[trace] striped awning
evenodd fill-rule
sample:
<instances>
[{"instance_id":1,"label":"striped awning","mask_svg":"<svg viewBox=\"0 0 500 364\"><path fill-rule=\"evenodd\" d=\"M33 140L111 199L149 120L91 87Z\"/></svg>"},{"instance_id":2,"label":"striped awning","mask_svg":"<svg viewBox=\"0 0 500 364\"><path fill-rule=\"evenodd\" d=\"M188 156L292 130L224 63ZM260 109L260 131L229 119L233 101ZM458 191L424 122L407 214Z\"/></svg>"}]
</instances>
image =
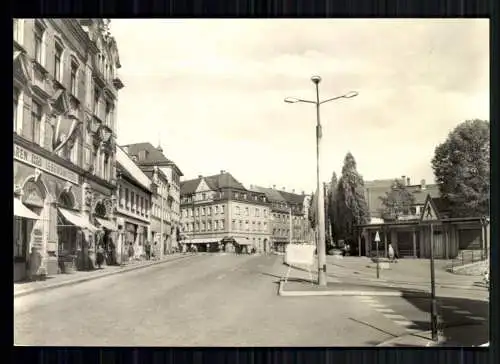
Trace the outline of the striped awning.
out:
<instances>
[{"instance_id":1,"label":"striped awning","mask_svg":"<svg viewBox=\"0 0 500 364\"><path fill-rule=\"evenodd\" d=\"M91 232L95 232L99 230L78 212L72 211L62 208L58 208L58 209L61 214L67 221L76 226L82 228L90 230Z\"/></svg>"},{"instance_id":2,"label":"striped awning","mask_svg":"<svg viewBox=\"0 0 500 364\"><path fill-rule=\"evenodd\" d=\"M30 219L35 220L37 220L41 218L35 213L23 204L18 198L14 198L14 216Z\"/></svg>"}]
</instances>

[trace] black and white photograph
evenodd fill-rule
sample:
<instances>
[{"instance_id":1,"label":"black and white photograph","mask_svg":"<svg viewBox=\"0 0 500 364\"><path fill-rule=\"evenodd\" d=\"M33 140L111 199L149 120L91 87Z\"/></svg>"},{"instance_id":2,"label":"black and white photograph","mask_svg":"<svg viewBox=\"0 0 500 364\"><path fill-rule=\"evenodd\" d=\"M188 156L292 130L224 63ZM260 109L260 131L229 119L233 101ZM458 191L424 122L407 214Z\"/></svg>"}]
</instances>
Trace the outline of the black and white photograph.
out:
<instances>
[{"instance_id":1,"label":"black and white photograph","mask_svg":"<svg viewBox=\"0 0 500 364\"><path fill-rule=\"evenodd\" d=\"M37 18L13 20L13 226L14 346L295 347L489 347L490 272L490 108L489 19L443 19L159 19Z\"/></svg>"}]
</instances>

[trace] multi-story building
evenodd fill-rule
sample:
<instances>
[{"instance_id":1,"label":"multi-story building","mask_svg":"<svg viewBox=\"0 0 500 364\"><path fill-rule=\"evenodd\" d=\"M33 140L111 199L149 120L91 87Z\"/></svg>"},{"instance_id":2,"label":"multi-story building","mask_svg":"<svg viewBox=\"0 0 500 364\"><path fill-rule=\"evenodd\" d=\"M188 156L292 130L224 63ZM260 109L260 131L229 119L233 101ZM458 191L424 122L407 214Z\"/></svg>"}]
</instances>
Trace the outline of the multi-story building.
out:
<instances>
[{"instance_id":1,"label":"multi-story building","mask_svg":"<svg viewBox=\"0 0 500 364\"><path fill-rule=\"evenodd\" d=\"M269 220L272 234L271 238L273 249L279 252L285 252L286 244L291 243L300 243L308 241L310 236L310 230L304 205L307 196L303 192L300 194L295 194L295 191L290 192L286 192L284 187L282 191L276 189L276 185L271 188L259 187L261 186L250 185L250 190L262 193L264 193L271 206L271 212Z\"/></svg>"},{"instance_id":2,"label":"multi-story building","mask_svg":"<svg viewBox=\"0 0 500 364\"><path fill-rule=\"evenodd\" d=\"M253 248L258 252L266 253L270 251L270 226L269 222L270 206L264 193L248 190L228 172L222 170L220 174L206 177L200 175L198 178L181 182L181 208L186 238L182 243L188 247L194 244L201 250L218 250L233 251L237 249L248 250Z\"/></svg>"},{"instance_id":3,"label":"multi-story building","mask_svg":"<svg viewBox=\"0 0 500 364\"><path fill-rule=\"evenodd\" d=\"M79 256L81 264L95 258L95 241L101 238L97 232L101 227L114 229L113 193L116 185L115 170L116 111L118 92L123 86L116 71L121 66L116 43L108 30L109 21L101 19L13 19L14 42L13 71L14 193L18 199L14 204L21 209L26 206L39 216L35 221L24 218L21 210L13 211L16 218L14 233L15 281L26 277L28 256L32 252L40 257L41 263L37 268L32 264L30 268L32 274L56 274L59 268L58 258Z\"/></svg>"},{"instance_id":4,"label":"multi-story building","mask_svg":"<svg viewBox=\"0 0 500 364\"><path fill-rule=\"evenodd\" d=\"M116 160L118 179L118 183L116 195L118 201L116 210L117 222L119 234L116 246L117 256L120 256L120 262L124 261L130 246L134 248L134 258L140 258L144 253L144 245L150 236L150 227L151 205L152 191L156 188L148 177L135 163L134 159L130 157L119 147L116 148Z\"/></svg>"},{"instance_id":5,"label":"multi-story building","mask_svg":"<svg viewBox=\"0 0 500 364\"><path fill-rule=\"evenodd\" d=\"M172 161L166 158L161 147L154 147L150 142L139 143L124 145L123 147L130 156L135 156L137 164L142 168L156 166L163 172L167 179L168 183L168 188L161 189L167 196L167 203L165 216L170 220L170 231L166 232L167 236L165 246L167 251L177 247L180 236L180 178L183 174L177 165Z\"/></svg>"},{"instance_id":6,"label":"multi-story building","mask_svg":"<svg viewBox=\"0 0 500 364\"><path fill-rule=\"evenodd\" d=\"M151 215L151 226L150 230L151 234L149 238L152 241L159 247L159 253L161 257L171 251L172 247L167 245L167 236L171 231L171 220L168 200L170 184L165 174L156 166L140 166L141 170L152 180L155 186L152 192Z\"/></svg>"}]
</instances>

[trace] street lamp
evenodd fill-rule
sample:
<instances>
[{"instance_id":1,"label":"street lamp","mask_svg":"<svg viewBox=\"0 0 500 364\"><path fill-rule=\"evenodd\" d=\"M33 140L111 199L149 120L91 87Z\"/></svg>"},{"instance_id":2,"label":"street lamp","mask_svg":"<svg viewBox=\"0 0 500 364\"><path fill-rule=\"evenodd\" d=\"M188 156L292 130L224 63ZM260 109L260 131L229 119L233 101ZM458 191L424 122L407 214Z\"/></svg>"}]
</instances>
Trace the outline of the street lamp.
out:
<instances>
[{"instance_id":1,"label":"street lamp","mask_svg":"<svg viewBox=\"0 0 500 364\"><path fill-rule=\"evenodd\" d=\"M317 211L319 231L317 248L318 260L318 285L323 286L327 286L326 265L325 227L324 197L322 189L323 185L320 181L320 148L322 136L320 118L320 105L332 101L344 98L352 98L359 94L355 91L351 91L343 95L320 101L319 98L319 84L321 81L321 76L312 76L311 81L315 84L316 90L316 100L314 101L290 97L283 99L287 103L308 103L316 105L317 126L316 127L316 153L317 169L316 173L317 185Z\"/></svg>"}]
</instances>

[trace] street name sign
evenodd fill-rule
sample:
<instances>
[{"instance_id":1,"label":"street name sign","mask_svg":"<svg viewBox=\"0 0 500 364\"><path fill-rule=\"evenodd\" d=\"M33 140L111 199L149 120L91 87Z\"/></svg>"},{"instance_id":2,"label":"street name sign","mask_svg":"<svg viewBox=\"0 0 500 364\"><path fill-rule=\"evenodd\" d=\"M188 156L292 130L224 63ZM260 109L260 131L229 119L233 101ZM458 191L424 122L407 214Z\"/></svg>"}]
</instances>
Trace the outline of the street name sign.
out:
<instances>
[{"instance_id":1,"label":"street name sign","mask_svg":"<svg viewBox=\"0 0 500 364\"><path fill-rule=\"evenodd\" d=\"M420 222L436 222L440 221L440 219L439 215L430 195L431 194L428 194L425 202L423 210L421 214Z\"/></svg>"}]
</instances>

